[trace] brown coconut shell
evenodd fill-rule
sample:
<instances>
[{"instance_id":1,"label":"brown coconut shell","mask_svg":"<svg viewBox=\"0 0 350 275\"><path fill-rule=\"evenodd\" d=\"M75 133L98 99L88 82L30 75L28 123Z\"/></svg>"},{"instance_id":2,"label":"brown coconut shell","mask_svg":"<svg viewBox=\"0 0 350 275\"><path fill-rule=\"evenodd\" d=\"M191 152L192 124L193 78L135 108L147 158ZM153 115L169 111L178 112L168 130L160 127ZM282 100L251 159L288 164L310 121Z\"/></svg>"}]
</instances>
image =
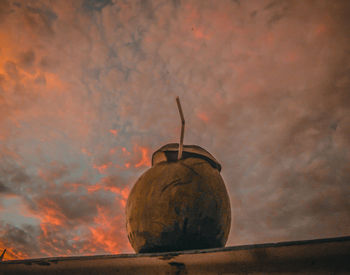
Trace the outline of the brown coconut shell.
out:
<instances>
[{"instance_id":1,"label":"brown coconut shell","mask_svg":"<svg viewBox=\"0 0 350 275\"><path fill-rule=\"evenodd\" d=\"M155 152L152 157L152 167L145 172L137 181L132 189L127 202L126 209L127 227L128 237L132 246L136 252L156 252L223 247L227 240L230 228L231 218L230 201L220 172L221 166L211 154L199 146L184 146L183 159L177 160L177 151L174 144L168 144Z\"/></svg>"}]
</instances>

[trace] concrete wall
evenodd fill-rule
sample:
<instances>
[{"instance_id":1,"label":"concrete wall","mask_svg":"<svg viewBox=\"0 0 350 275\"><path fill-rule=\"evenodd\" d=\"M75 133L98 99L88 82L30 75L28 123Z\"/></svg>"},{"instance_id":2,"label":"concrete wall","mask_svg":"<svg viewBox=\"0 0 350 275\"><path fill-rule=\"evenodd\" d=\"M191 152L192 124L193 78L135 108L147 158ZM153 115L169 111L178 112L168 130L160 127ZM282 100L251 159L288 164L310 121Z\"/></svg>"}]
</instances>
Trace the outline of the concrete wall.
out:
<instances>
[{"instance_id":1,"label":"concrete wall","mask_svg":"<svg viewBox=\"0 0 350 275\"><path fill-rule=\"evenodd\" d=\"M207 250L189 251L172 253L116 255L74 257L67 257L21 260L0 262L0 274L102 274L205 274L302 274L350 274L350 237L342 237L340 238L326 239L268 244L241 246Z\"/></svg>"}]
</instances>

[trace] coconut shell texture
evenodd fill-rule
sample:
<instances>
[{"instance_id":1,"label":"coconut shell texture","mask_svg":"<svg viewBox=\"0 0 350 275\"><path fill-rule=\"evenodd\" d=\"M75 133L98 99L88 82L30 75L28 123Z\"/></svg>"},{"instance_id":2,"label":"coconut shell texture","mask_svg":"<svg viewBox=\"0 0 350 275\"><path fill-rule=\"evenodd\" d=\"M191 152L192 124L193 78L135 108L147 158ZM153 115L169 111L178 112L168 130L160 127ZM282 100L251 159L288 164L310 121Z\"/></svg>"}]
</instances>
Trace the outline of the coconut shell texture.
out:
<instances>
[{"instance_id":1,"label":"coconut shell texture","mask_svg":"<svg viewBox=\"0 0 350 275\"><path fill-rule=\"evenodd\" d=\"M175 161L158 163L145 172L137 181L130 193L126 207L127 231L129 240L136 253L174 251L223 247L226 243L230 229L231 219L230 202L225 185L219 171L212 166L208 161L193 156Z\"/></svg>"}]
</instances>

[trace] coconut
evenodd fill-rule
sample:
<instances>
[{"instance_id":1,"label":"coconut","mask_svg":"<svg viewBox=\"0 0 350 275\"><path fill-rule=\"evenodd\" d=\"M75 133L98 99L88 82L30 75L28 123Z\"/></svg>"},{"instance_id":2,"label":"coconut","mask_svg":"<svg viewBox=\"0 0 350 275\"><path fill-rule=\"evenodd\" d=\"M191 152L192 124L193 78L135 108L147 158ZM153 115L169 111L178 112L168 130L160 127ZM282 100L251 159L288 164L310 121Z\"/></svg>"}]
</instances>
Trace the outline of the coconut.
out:
<instances>
[{"instance_id":1,"label":"coconut","mask_svg":"<svg viewBox=\"0 0 350 275\"><path fill-rule=\"evenodd\" d=\"M231 225L231 214L229 197L223 180L220 174L221 166L211 154L199 146L193 145L183 145L181 159L177 159L179 144L168 144L155 152L152 157L152 167L140 176L130 193L126 206L126 221L128 237L132 246L137 253L173 251L223 247L226 243Z\"/></svg>"}]
</instances>

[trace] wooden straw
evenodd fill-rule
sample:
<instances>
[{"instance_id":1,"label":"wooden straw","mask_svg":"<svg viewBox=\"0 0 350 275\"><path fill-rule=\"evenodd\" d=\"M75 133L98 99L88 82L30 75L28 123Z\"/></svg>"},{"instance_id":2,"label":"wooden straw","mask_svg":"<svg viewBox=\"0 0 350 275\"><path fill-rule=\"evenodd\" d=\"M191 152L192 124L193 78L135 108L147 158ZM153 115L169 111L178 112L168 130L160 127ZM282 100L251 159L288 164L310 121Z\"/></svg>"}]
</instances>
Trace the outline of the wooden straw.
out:
<instances>
[{"instance_id":1,"label":"wooden straw","mask_svg":"<svg viewBox=\"0 0 350 275\"><path fill-rule=\"evenodd\" d=\"M179 97L177 95L176 99L177 105L179 112L181 120L181 133L179 147L178 155L178 159L179 161L182 157L183 145L184 134L185 126L185 122L183 113Z\"/></svg>"}]
</instances>

